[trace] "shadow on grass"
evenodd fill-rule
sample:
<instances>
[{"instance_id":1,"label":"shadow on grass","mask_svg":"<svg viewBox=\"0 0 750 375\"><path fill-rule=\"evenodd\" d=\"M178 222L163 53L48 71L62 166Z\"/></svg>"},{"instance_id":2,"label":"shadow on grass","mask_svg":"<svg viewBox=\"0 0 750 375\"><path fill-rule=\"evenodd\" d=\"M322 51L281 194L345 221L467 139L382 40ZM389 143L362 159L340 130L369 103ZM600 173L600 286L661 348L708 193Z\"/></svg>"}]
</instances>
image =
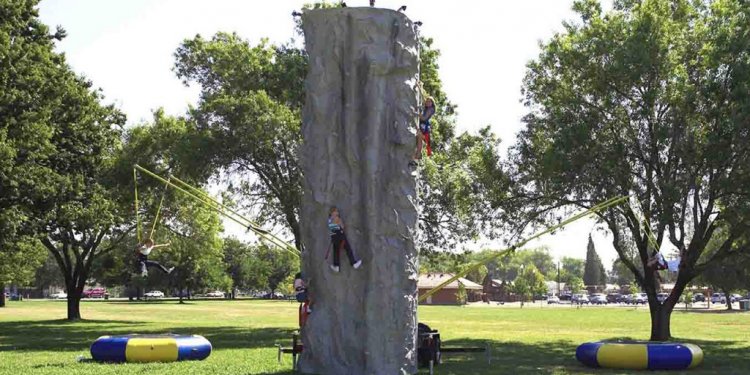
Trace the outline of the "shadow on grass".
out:
<instances>
[{"instance_id":1,"label":"shadow on grass","mask_svg":"<svg viewBox=\"0 0 750 375\"><path fill-rule=\"evenodd\" d=\"M488 340L456 339L442 342L444 347L484 347L487 342L491 348L492 361L489 365L484 353L451 353L443 355L443 363L435 368L437 374L575 374L613 374L634 373L628 370L587 368L576 360L575 355L576 348L580 344L562 340L539 343L503 342ZM750 349L750 343L737 341L721 341L685 340L675 339L676 342L686 342L696 344L702 348L705 356L704 363L701 367L690 371L690 374L736 374L747 373L747 354ZM603 341L638 341L631 338L611 338ZM430 373L424 369L420 369L420 374Z\"/></svg>"},{"instance_id":2,"label":"shadow on grass","mask_svg":"<svg viewBox=\"0 0 750 375\"><path fill-rule=\"evenodd\" d=\"M189 335L196 334L206 337L212 344L214 349L263 348L273 347L277 342L287 346L294 330L281 328L211 327L192 326L186 327L162 327L154 328L143 322L82 320L77 322L69 322L65 320L48 320L31 322L0 322L0 352L7 351L48 351L63 350L68 351L87 350L94 341L101 336L108 335L147 334L164 334L168 333Z\"/></svg>"}]
</instances>

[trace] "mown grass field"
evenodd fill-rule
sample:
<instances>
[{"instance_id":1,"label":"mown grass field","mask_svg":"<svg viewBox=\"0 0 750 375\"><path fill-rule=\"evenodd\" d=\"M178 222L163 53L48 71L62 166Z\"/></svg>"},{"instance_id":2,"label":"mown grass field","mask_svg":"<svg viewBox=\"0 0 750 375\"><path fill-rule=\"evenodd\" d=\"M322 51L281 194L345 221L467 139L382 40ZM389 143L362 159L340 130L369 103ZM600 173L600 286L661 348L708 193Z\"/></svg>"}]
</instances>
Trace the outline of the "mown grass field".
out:
<instances>
[{"instance_id":1,"label":"mown grass field","mask_svg":"<svg viewBox=\"0 0 750 375\"><path fill-rule=\"evenodd\" d=\"M12 302L0 312L0 374L291 374L291 358L287 356L280 365L276 360L276 343L288 344L296 323L296 304L285 301L198 301L180 305L173 301L130 303L115 301L84 302L81 309L86 321L70 323L64 321L65 303L61 301L34 301ZM493 362L488 366L483 354L445 357L445 363L437 368L437 374L618 374L631 372L590 369L580 366L574 357L576 345L585 341L616 338L643 339L648 338L649 324L647 308L583 308L439 307L427 306L419 309L420 320L440 330L445 346L471 345L482 346L489 341L493 354ZM676 311L673 316L672 334L680 339L699 344L707 355L703 366L689 374L750 374L750 313L696 312ZM98 337L105 334L162 333L202 334L212 342L215 350L206 361L157 364L100 364L87 361L77 363L76 356L90 357L88 347Z\"/></svg>"}]
</instances>

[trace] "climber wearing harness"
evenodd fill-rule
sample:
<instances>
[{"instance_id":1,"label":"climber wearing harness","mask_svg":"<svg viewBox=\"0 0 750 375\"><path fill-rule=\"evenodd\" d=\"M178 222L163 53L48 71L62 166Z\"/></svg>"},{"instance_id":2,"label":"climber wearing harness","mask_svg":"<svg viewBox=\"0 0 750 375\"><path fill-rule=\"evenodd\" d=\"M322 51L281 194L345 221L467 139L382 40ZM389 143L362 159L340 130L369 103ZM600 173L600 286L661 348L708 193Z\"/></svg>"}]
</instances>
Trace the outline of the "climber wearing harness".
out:
<instances>
[{"instance_id":1,"label":"climber wearing harness","mask_svg":"<svg viewBox=\"0 0 750 375\"><path fill-rule=\"evenodd\" d=\"M431 144L430 140L431 128L430 119L435 113L435 106L434 99L429 96L425 98L424 107L421 113L419 113L419 128L417 134L417 148L413 159L418 160L422 158L422 148L425 143L428 157L432 155Z\"/></svg>"},{"instance_id":2,"label":"climber wearing harness","mask_svg":"<svg viewBox=\"0 0 750 375\"><path fill-rule=\"evenodd\" d=\"M299 313L299 322L300 328L304 327L308 316L312 311L311 307L312 303L309 299L307 292L307 288L305 283L301 271L295 275L294 286L296 298L297 301L300 302Z\"/></svg>"},{"instance_id":3,"label":"climber wearing harness","mask_svg":"<svg viewBox=\"0 0 750 375\"><path fill-rule=\"evenodd\" d=\"M343 247L345 249L350 262L355 269L358 269L362 264L362 260L356 260L353 252L344 232L345 227L343 222L340 217L338 209L334 206L329 210L328 227L333 247L333 263L330 267L335 272L340 272L340 251Z\"/></svg>"},{"instance_id":4,"label":"climber wearing harness","mask_svg":"<svg viewBox=\"0 0 750 375\"><path fill-rule=\"evenodd\" d=\"M137 273L144 277L148 275L147 267L156 267L166 274L170 274L174 269L174 267L167 268L155 261L148 260L148 256L154 248L166 247L170 245L169 243L165 244L154 244L154 242L150 237L136 247L137 263L138 264Z\"/></svg>"}]
</instances>

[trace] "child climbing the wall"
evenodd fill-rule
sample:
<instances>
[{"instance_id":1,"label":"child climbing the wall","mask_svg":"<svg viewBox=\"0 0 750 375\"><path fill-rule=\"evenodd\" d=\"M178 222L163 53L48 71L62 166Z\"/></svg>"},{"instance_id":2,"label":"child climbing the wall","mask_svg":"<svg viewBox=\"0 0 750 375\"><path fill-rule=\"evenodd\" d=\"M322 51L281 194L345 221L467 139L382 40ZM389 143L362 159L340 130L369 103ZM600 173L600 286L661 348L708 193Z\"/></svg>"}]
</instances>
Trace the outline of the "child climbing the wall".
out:
<instances>
[{"instance_id":1,"label":"child climbing the wall","mask_svg":"<svg viewBox=\"0 0 750 375\"><path fill-rule=\"evenodd\" d=\"M417 145L415 154L413 159L418 160L422 159L422 149L425 144L428 157L432 155L430 138L431 130L430 118L435 114L435 103L433 97L427 96L424 101L424 107L421 113L419 113L419 126L417 134ZM416 161L411 163L416 164Z\"/></svg>"},{"instance_id":2,"label":"child climbing the wall","mask_svg":"<svg viewBox=\"0 0 750 375\"><path fill-rule=\"evenodd\" d=\"M137 272L138 272L144 277L148 275L148 267L156 267L166 274L170 274L174 270L174 266L168 269L155 261L148 260L148 256L150 255L151 251L157 248L170 246L170 243L156 245L150 237L136 247L136 251L138 266Z\"/></svg>"},{"instance_id":3,"label":"child climbing the wall","mask_svg":"<svg viewBox=\"0 0 750 375\"><path fill-rule=\"evenodd\" d=\"M335 272L340 272L340 251L343 247L345 249L350 262L355 269L358 269L362 264L362 260L356 260L353 252L344 232L345 228L343 221L340 216L338 209L334 206L329 210L328 227L333 246L333 263L330 267Z\"/></svg>"}]
</instances>

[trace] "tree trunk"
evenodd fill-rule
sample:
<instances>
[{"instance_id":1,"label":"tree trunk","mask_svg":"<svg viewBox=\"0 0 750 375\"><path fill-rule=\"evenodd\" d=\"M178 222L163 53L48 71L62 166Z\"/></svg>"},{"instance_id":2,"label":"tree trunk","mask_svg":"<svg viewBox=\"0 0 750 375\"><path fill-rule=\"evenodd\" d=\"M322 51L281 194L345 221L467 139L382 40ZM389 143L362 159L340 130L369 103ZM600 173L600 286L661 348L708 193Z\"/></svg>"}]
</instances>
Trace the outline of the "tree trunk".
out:
<instances>
[{"instance_id":1,"label":"tree trunk","mask_svg":"<svg viewBox=\"0 0 750 375\"><path fill-rule=\"evenodd\" d=\"M724 288L724 293L728 310L733 310L731 299L730 291L725 289Z\"/></svg>"},{"instance_id":2,"label":"tree trunk","mask_svg":"<svg viewBox=\"0 0 750 375\"><path fill-rule=\"evenodd\" d=\"M77 286L72 285L68 285L66 288L68 296L67 301L67 320L73 321L81 319L80 308L80 303L82 292Z\"/></svg>"},{"instance_id":3,"label":"tree trunk","mask_svg":"<svg viewBox=\"0 0 750 375\"><path fill-rule=\"evenodd\" d=\"M415 179L409 166L415 150L418 64L416 28L404 14L387 9L350 7L305 11L302 21L310 64L306 82L306 105L304 109L302 130L304 142L300 151L304 188L300 217L304 249L302 262L313 310L302 330L304 349L298 365L302 373L337 374L407 374L416 372L417 296L418 259L414 241L417 220ZM330 271L325 255L331 240L325 228L330 206L337 206L344 220L347 242L352 248L356 259L364 261L360 269L353 269L345 252L341 253L340 273Z\"/></svg>"},{"instance_id":4,"label":"tree trunk","mask_svg":"<svg viewBox=\"0 0 750 375\"><path fill-rule=\"evenodd\" d=\"M659 304L659 306L655 308L651 305L651 334L650 341L668 341L671 337L671 327L670 325L673 306L669 306L665 303L664 305Z\"/></svg>"},{"instance_id":5,"label":"tree trunk","mask_svg":"<svg viewBox=\"0 0 750 375\"><path fill-rule=\"evenodd\" d=\"M0 307L4 307L6 306L5 293L5 285L0 283Z\"/></svg>"}]
</instances>

